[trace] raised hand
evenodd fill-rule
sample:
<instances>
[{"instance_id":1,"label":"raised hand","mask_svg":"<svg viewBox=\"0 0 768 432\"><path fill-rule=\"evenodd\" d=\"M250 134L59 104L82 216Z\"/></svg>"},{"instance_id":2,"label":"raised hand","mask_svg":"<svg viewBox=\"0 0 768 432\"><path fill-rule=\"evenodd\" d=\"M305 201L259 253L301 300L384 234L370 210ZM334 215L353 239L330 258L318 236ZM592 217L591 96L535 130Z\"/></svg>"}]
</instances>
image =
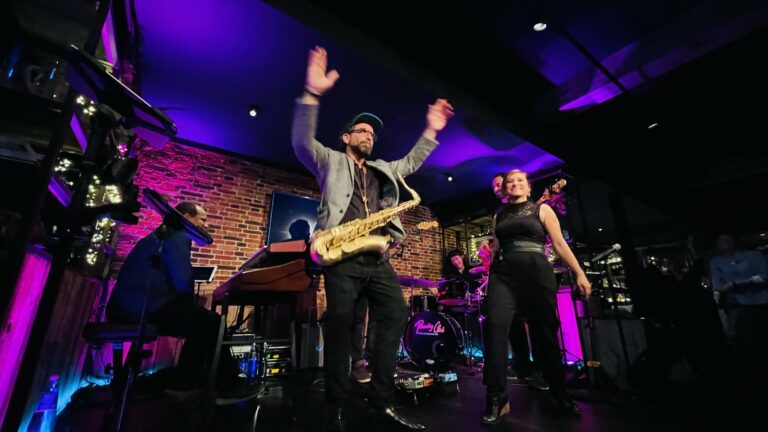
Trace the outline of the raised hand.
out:
<instances>
[{"instance_id":1,"label":"raised hand","mask_svg":"<svg viewBox=\"0 0 768 432\"><path fill-rule=\"evenodd\" d=\"M454 114L452 105L445 99L437 99L434 104L430 105L429 106L426 118L426 127L427 131L438 132L442 130L446 125L448 121Z\"/></svg>"},{"instance_id":2,"label":"raised hand","mask_svg":"<svg viewBox=\"0 0 768 432\"><path fill-rule=\"evenodd\" d=\"M327 53L325 49L319 46L315 46L309 53L306 78L305 83L305 88L311 93L317 95L321 95L331 89L340 76L336 70L327 71Z\"/></svg>"}]
</instances>

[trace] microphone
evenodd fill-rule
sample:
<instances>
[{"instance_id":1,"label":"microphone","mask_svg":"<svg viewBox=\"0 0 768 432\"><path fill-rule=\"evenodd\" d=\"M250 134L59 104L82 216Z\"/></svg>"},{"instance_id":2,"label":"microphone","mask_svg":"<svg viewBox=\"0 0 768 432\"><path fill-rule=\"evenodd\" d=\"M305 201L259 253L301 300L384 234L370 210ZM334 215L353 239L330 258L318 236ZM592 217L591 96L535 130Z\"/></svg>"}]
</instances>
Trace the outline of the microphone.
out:
<instances>
[{"instance_id":1,"label":"microphone","mask_svg":"<svg viewBox=\"0 0 768 432\"><path fill-rule=\"evenodd\" d=\"M621 249L621 245L617 243L615 244L614 244L608 249L600 253L594 257L589 260L590 262L594 262L606 257L615 251L619 251Z\"/></svg>"}]
</instances>

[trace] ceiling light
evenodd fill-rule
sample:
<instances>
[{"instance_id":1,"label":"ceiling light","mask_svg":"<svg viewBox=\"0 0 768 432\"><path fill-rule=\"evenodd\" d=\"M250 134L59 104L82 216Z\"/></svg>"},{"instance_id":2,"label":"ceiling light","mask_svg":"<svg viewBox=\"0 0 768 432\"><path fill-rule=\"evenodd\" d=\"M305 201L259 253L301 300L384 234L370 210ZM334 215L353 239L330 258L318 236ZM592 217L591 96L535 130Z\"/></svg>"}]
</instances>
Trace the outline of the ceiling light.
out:
<instances>
[{"instance_id":1,"label":"ceiling light","mask_svg":"<svg viewBox=\"0 0 768 432\"><path fill-rule=\"evenodd\" d=\"M255 117L259 114L260 110L260 108L258 105L254 104L253 104L249 106L249 116L251 117Z\"/></svg>"},{"instance_id":2,"label":"ceiling light","mask_svg":"<svg viewBox=\"0 0 768 432\"><path fill-rule=\"evenodd\" d=\"M538 32L540 32L546 29L547 28L547 24L544 22L537 22L533 25L533 29Z\"/></svg>"},{"instance_id":3,"label":"ceiling light","mask_svg":"<svg viewBox=\"0 0 768 432\"><path fill-rule=\"evenodd\" d=\"M648 129L652 129L658 126L659 124L655 122L653 123L651 123L648 127Z\"/></svg>"},{"instance_id":4,"label":"ceiling light","mask_svg":"<svg viewBox=\"0 0 768 432\"><path fill-rule=\"evenodd\" d=\"M603 230L603 228L598 228L598 232L602 232Z\"/></svg>"},{"instance_id":5,"label":"ceiling light","mask_svg":"<svg viewBox=\"0 0 768 432\"><path fill-rule=\"evenodd\" d=\"M451 182L453 181L453 177L450 173L446 173L446 177L447 181Z\"/></svg>"}]
</instances>

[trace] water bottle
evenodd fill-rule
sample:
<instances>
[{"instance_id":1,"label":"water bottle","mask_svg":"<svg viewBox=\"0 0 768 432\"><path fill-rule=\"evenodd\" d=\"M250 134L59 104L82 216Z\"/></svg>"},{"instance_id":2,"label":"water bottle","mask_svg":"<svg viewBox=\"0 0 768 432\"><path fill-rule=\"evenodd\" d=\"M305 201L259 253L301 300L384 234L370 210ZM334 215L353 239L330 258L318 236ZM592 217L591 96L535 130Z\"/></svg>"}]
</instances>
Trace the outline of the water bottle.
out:
<instances>
[{"instance_id":1,"label":"water bottle","mask_svg":"<svg viewBox=\"0 0 768 432\"><path fill-rule=\"evenodd\" d=\"M238 378L243 378L243 379L247 378L248 363L249 357L244 354L239 360L239 369Z\"/></svg>"},{"instance_id":2,"label":"water bottle","mask_svg":"<svg viewBox=\"0 0 768 432\"><path fill-rule=\"evenodd\" d=\"M246 375L246 379L249 385L252 385L257 383L259 379L259 352L257 344L253 343L251 347L250 355L248 359L247 370Z\"/></svg>"},{"instance_id":3,"label":"water bottle","mask_svg":"<svg viewBox=\"0 0 768 432\"><path fill-rule=\"evenodd\" d=\"M32 418L27 429L28 432L46 432L53 431L54 427L57 410L58 394L58 375L52 375L49 379L48 385L45 392L41 395Z\"/></svg>"}]
</instances>

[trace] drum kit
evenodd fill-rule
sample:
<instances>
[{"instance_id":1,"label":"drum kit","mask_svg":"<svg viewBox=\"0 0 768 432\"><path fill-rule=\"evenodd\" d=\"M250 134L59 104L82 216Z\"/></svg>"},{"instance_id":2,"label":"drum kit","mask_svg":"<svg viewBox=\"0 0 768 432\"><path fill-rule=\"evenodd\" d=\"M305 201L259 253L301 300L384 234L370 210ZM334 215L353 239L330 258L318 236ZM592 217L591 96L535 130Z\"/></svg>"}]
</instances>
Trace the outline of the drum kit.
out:
<instances>
[{"instance_id":1,"label":"drum kit","mask_svg":"<svg viewBox=\"0 0 768 432\"><path fill-rule=\"evenodd\" d=\"M402 339L403 350L412 363L428 373L444 373L451 369L452 362L460 355L464 356L466 366L472 368L477 366L473 358L483 350L482 327L484 317L481 313L487 284L487 270L482 267L470 269L470 273L485 276L478 279L478 287L471 287L469 282L458 279L442 279L436 282L431 280L409 276L399 276L399 284L410 289L409 303L411 315L405 327ZM463 326L459 324L457 317L463 320ZM475 329L474 336L479 336L479 342L472 337Z\"/></svg>"}]
</instances>

